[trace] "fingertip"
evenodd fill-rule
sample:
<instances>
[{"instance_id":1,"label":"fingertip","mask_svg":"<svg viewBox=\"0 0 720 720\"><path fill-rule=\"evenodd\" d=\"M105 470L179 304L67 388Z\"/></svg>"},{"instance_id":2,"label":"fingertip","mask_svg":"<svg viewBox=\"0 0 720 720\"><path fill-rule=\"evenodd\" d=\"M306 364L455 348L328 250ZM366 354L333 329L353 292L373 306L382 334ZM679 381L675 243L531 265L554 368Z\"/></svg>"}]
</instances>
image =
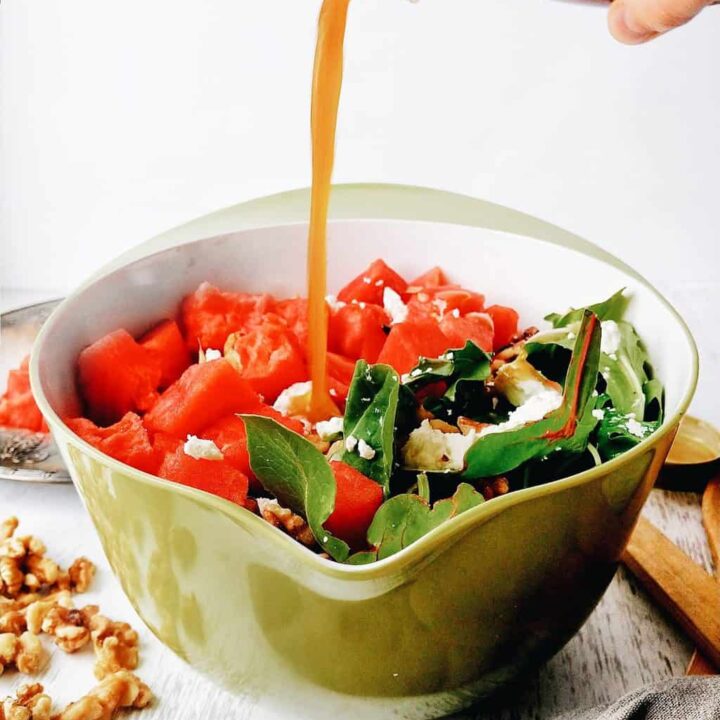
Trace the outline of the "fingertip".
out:
<instances>
[{"instance_id":1,"label":"fingertip","mask_svg":"<svg viewBox=\"0 0 720 720\"><path fill-rule=\"evenodd\" d=\"M657 36L659 33L640 26L634 19L631 8L622 0L615 0L611 5L608 16L608 25L611 35L618 41L624 44L631 45L641 44Z\"/></svg>"}]
</instances>

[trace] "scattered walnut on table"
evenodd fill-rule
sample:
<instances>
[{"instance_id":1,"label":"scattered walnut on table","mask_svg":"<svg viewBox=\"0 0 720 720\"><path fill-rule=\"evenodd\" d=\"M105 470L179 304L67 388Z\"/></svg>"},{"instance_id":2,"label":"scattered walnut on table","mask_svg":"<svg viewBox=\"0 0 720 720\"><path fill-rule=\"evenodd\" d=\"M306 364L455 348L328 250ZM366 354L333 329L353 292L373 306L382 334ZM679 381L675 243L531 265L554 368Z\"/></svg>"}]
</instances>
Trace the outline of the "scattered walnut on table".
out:
<instances>
[{"instance_id":1,"label":"scattered walnut on table","mask_svg":"<svg viewBox=\"0 0 720 720\"><path fill-rule=\"evenodd\" d=\"M44 689L41 684L35 683L18 686L15 697L7 697L0 706L0 720L51 720L52 701L48 695L44 694Z\"/></svg>"},{"instance_id":2,"label":"scattered walnut on table","mask_svg":"<svg viewBox=\"0 0 720 720\"><path fill-rule=\"evenodd\" d=\"M290 509L280 506L277 500L265 498L257 498L257 502L260 515L268 522L272 525L283 530L289 535L303 544L309 547L315 546L315 539L306 521L300 516L294 513Z\"/></svg>"},{"instance_id":3,"label":"scattered walnut on table","mask_svg":"<svg viewBox=\"0 0 720 720\"><path fill-rule=\"evenodd\" d=\"M115 711L121 708L133 708L140 709L145 707L151 702L153 697L149 687L142 682L138 677L127 671L123 670L106 677L84 697L77 701L68 705L66 709L54 717L53 720L109 720Z\"/></svg>"},{"instance_id":4,"label":"scattered walnut on table","mask_svg":"<svg viewBox=\"0 0 720 720\"><path fill-rule=\"evenodd\" d=\"M12 633L18 635L25 631L27 628L27 623L25 613L23 610L16 609L5 612L0 611L0 633Z\"/></svg>"},{"instance_id":5,"label":"scattered walnut on table","mask_svg":"<svg viewBox=\"0 0 720 720\"><path fill-rule=\"evenodd\" d=\"M18 518L14 516L10 516L0 523L0 542L3 542L13 536L19 524Z\"/></svg>"},{"instance_id":6,"label":"scattered walnut on table","mask_svg":"<svg viewBox=\"0 0 720 720\"><path fill-rule=\"evenodd\" d=\"M21 569L20 560L16 558L3 555L0 559L0 593L10 597L14 597L18 595L22 589L24 583L25 575Z\"/></svg>"},{"instance_id":7,"label":"scattered walnut on table","mask_svg":"<svg viewBox=\"0 0 720 720\"><path fill-rule=\"evenodd\" d=\"M10 665L25 674L38 673L47 657L38 634L47 633L62 650L72 654L92 641L96 655L95 675L102 681L85 696L53 716L51 701L39 684L21 686L14 697L7 697L0 705L0 720L110 720L116 710L126 707L143 708L152 700L152 692L130 671L138 665L138 635L127 623L113 621L99 614L99 608L93 605L77 608L73 607L72 594L87 591L94 577L95 565L85 557L77 558L66 571L46 555L45 545L35 536L15 536L18 519L11 517L0 523L0 674ZM291 533L300 531L290 511L280 511Z\"/></svg>"},{"instance_id":8,"label":"scattered walnut on table","mask_svg":"<svg viewBox=\"0 0 720 720\"><path fill-rule=\"evenodd\" d=\"M7 666L13 665L21 672L27 674L35 674L41 669L46 658L45 652L38 636L31 632L26 631L18 636L13 633L6 633L0 634L0 675Z\"/></svg>"},{"instance_id":9,"label":"scattered walnut on table","mask_svg":"<svg viewBox=\"0 0 720 720\"><path fill-rule=\"evenodd\" d=\"M70 588L73 592L80 593L85 593L89 588L95 575L95 566L87 557L79 557L69 566L68 571L70 582Z\"/></svg>"},{"instance_id":10,"label":"scattered walnut on table","mask_svg":"<svg viewBox=\"0 0 720 720\"><path fill-rule=\"evenodd\" d=\"M102 615L95 615L90 622L91 635L97 659L94 670L95 676L101 680L107 676L122 670L132 670L137 667L139 656L138 646L139 640L137 633L128 623L113 621Z\"/></svg>"},{"instance_id":11,"label":"scattered walnut on table","mask_svg":"<svg viewBox=\"0 0 720 720\"><path fill-rule=\"evenodd\" d=\"M56 590L66 589L81 593L88 589L94 575L94 565L86 558L79 558L66 570L61 569L57 563L46 555L45 544L35 536L15 536L18 523L17 518L11 517L0 523L0 595L12 598L28 592L52 592Z\"/></svg>"},{"instance_id":12,"label":"scattered walnut on table","mask_svg":"<svg viewBox=\"0 0 720 720\"><path fill-rule=\"evenodd\" d=\"M42 621L41 628L43 632L53 637L54 642L64 651L68 653L74 653L86 645L91 640L90 622L100 609L96 606L87 606L81 609L65 607L56 603L47 613Z\"/></svg>"},{"instance_id":13,"label":"scattered walnut on table","mask_svg":"<svg viewBox=\"0 0 720 720\"><path fill-rule=\"evenodd\" d=\"M46 617L54 607L59 606L71 609L72 605L71 594L67 591L62 591L42 599L39 599L29 605L25 610L25 616L28 628L33 632L38 633L42 632L42 625Z\"/></svg>"}]
</instances>

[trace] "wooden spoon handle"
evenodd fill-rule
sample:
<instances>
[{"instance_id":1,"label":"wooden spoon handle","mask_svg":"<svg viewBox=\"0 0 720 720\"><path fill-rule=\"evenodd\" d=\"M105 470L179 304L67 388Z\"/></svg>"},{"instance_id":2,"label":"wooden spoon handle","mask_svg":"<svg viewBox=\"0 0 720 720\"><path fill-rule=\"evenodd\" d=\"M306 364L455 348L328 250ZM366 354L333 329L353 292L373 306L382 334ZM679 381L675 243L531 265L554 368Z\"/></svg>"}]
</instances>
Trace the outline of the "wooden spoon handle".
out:
<instances>
[{"instance_id":1,"label":"wooden spoon handle","mask_svg":"<svg viewBox=\"0 0 720 720\"><path fill-rule=\"evenodd\" d=\"M650 522L641 517L622 558L626 566L638 579L653 598L668 611L702 652L716 667L720 668L720 585L681 551Z\"/></svg>"},{"instance_id":2,"label":"wooden spoon handle","mask_svg":"<svg viewBox=\"0 0 720 720\"><path fill-rule=\"evenodd\" d=\"M702 506L703 521L715 567L716 575L720 581L720 475L710 480L703 495Z\"/></svg>"},{"instance_id":3,"label":"wooden spoon handle","mask_svg":"<svg viewBox=\"0 0 720 720\"><path fill-rule=\"evenodd\" d=\"M709 545L715 568L716 577L720 580L720 477L716 477L709 482L703 494L702 507L703 520ZM717 670L697 649L693 655L686 671L686 675L711 675L716 674Z\"/></svg>"}]
</instances>

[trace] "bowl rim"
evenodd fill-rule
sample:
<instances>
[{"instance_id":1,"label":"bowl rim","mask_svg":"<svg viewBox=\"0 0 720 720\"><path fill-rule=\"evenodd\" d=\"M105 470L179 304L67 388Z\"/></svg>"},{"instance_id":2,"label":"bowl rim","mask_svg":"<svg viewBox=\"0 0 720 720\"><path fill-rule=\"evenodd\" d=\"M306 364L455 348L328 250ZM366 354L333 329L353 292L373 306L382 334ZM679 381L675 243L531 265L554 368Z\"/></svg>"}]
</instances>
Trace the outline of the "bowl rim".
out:
<instances>
[{"instance_id":1,"label":"bowl rim","mask_svg":"<svg viewBox=\"0 0 720 720\"><path fill-rule=\"evenodd\" d=\"M116 460L98 450L75 434L54 411L45 395L39 375L39 358L43 351L45 338L61 316L64 308L90 287L109 275L148 258L167 252L172 247L165 247L131 259L125 263L110 263L67 296L44 324L34 343L30 365L31 386L37 402L53 431L67 434L66 440L111 470L149 484L168 489L213 508L241 524L249 523L254 532L263 534L268 542L276 543L279 551L325 576L350 581L367 581L405 573L431 556L472 525L480 523L516 505L589 483L629 463L675 431L693 396L697 385L699 362L696 344L686 323L671 303L644 277L616 257L594 244L563 231L558 238L542 237L492 228L494 231L556 245L587 256L613 267L632 277L650 291L671 314L683 332L691 354L690 374L683 394L672 415L666 416L661 427L629 451L605 463L577 474L537 486L515 491L481 504L455 517L452 522L444 523L399 552L387 558L363 565L349 565L322 557L244 508L207 492L167 481ZM409 223L463 225L470 227L484 227L476 223L401 217L375 217L359 213L358 217L332 218L333 224L362 221L397 221ZM269 218L267 223L250 227L270 229L291 225L307 225L306 219L272 222ZM184 245L198 244L234 233L224 232L180 243ZM422 188L405 188L467 199L480 204L484 201ZM233 231L243 234L249 227ZM382 186L373 185L367 187L382 190Z\"/></svg>"}]
</instances>

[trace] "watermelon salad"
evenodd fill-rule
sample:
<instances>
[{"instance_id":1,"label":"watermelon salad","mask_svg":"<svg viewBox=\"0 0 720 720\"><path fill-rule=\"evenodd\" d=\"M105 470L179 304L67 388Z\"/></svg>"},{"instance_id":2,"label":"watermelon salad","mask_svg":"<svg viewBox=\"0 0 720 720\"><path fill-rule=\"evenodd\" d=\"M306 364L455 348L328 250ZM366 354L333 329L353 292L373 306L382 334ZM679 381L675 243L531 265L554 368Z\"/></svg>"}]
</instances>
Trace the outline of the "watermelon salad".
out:
<instances>
[{"instance_id":1,"label":"watermelon salad","mask_svg":"<svg viewBox=\"0 0 720 720\"><path fill-rule=\"evenodd\" d=\"M90 344L78 357L77 381L86 416L64 419L69 428L103 453L157 477L212 493L257 514L308 547L338 562L361 564L389 557L456 515L512 491L556 480L593 467L634 447L659 427L663 414L663 387L654 375L645 349L632 325L622 318L629 299L624 290L595 305L546 316L547 328L519 328L516 310L487 302L482 294L453 284L438 267L409 282L379 259L333 297L328 297L328 384L339 414L313 424L307 418L311 388L306 350L308 342L307 305L305 299L223 291L206 282L180 302L177 317L161 320L137 338L120 328ZM28 384L15 378L0 406L14 408L16 387L27 394ZM27 415L39 430L42 417Z\"/></svg>"}]
</instances>

